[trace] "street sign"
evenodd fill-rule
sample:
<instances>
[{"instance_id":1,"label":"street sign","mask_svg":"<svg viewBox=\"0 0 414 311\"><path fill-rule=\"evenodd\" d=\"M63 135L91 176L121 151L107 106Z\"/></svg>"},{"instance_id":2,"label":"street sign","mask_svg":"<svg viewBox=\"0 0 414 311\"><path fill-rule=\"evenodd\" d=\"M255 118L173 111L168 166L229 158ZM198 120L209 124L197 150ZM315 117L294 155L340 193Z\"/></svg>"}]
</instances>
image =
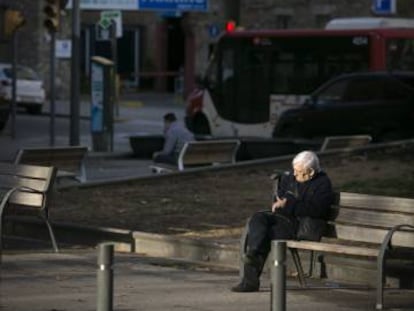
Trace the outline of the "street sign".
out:
<instances>
[{"instance_id":1,"label":"street sign","mask_svg":"<svg viewBox=\"0 0 414 311\"><path fill-rule=\"evenodd\" d=\"M95 26L95 39L98 41L110 41L111 39L111 24L109 28L103 28L101 25L97 24Z\"/></svg>"},{"instance_id":2,"label":"street sign","mask_svg":"<svg viewBox=\"0 0 414 311\"><path fill-rule=\"evenodd\" d=\"M199 11L206 12L208 9L208 0L149 0L139 0L139 10L157 10L178 11Z\"/></svg>"},{"instance_id":3,"label":"street sign","mask_svg":"<svg viewBox=\"0 0 414 311\"><path fill-rule=\"evenodd\" d=\"M112 23L112 21L114 21L116 26L116 37L118 38L122 37L123 30L122 27L122 15L121 11L117 10L113 10L111 11L102 11L100 15L100 19L98 23L98 25L102 27L104 29L108 29Z\"/></svg>"},{"instance_id":4,"label":"street sign","mask_svg":"<svg viewBox=\"0 0 414 311\"><path fill-rule=\"evenodd\" d=\"M396 0L373 0L372 6L372 10L374 14L379 15L391 15L396 13Z\"/></svg>"},{"instance_id":5,"label":"street sign","mask_svg":"<svg viewBox=\"0 0 414 311\"><path fill-rule=\"evenodd\" d=\"M220 27L216 24L210 24L208 27L208 31L210 38L214 38L213 39L217 37L220 33L221 32Z\"/></svg>"},{"instance_id":6,"label":"street sign","mask_svg":"<svg viewBox=\"0 0 414 311\"><path fill-rule=\"evenodd\" d=\"M138 10L138 0L80 0L80 8L83 10ZM66 9L72 9L72 0L69 0Z\"/></svg>"},{"instance_id":7,"label":"street sign","mask_svg":"<svg viewBox=\"0 0 414 311\"><path fill-rule=\"evenodd\" d=\"M72 41L70 40L56 40L55 51L55 57L57 58L66 59L71 58L71 45Z\"/></svg>"},{"instance_id":8,"label":"street sign","mask_svg":"<svg viewBox=\"0 0 414 311\"><path fill-rule=\"evenodd\" d=\"M195 11L208 12L208 0L80 0L80 8L83 10L130 10L140 10L163 11ZM72 0L69 0L66 9L72 9Z\"/></svg>"}]
</instances>

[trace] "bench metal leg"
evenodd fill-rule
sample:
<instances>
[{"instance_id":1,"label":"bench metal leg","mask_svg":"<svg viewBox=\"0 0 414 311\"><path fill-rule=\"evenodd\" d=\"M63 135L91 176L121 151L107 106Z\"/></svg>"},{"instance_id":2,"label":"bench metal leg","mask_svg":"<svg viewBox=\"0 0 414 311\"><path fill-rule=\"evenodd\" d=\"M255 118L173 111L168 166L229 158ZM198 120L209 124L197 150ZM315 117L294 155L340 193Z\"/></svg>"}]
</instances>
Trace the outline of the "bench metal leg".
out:
<instances>
[{"instance_id":1,"label":"bench metal leg","mask_svg":"<svg viewBox=\"0 0 414 311\"><path fill-rule=\"evenodd\" d=\"M243 279L244 275L244 257L247 251L247 245L248 231L249 225L248 227L249 221L250 220L248 220L242 233L240 240L240 248L239 269L239 273L240 279Z\"/></svg>"},{"instance_id":2,"label":"bench metal leg","mask_svg":"<svg viewBox=\"0 0 414 311\"><path fill-rule=\"evenodd\" d=\"M298 253L297 249L291 248L288 249L290 250L298 275L298 279L301 286L301 287L305 287L307 286L305 277L303 269L301 263L300 257Z\"/></svg>"},{"instance_id":3,"label":"bench metal leg","mask_svg":"<svg viewBox=\"0 0 414 311\"><path fill-rule=\"evenodd\" d=\"M311 277L313 276L313 272L315 261L315 253L312 249L310 252L310 264L307 277Z\"/></svg>"},{"instance_id":4,"label":"bench metal leg","mask_svg":"<svg viewBox=\"0 0 414 311\"><path fill-rule=\"evenodd\" d=\"M2 234L3 214L4 210L7 205L8 201L10 197L17 189L18 188L12 188L14 189L10 189L4 196L0 204L0 263L1 265L2 249Z\"/></svg>"},{"instance_id":5,"label":"bench metal leg","mask_svg":"<svg viewBox=\"0 0 414 311\"><path fill-rule=\"evenodd\" d=\"M44 221L48 229L49 235L51 239L52 245L55 252L58 253L59 251L55 237L54 233L50 224L50 223L45 215L42 214L41 217Z\"/></svg>"}]
</instances>

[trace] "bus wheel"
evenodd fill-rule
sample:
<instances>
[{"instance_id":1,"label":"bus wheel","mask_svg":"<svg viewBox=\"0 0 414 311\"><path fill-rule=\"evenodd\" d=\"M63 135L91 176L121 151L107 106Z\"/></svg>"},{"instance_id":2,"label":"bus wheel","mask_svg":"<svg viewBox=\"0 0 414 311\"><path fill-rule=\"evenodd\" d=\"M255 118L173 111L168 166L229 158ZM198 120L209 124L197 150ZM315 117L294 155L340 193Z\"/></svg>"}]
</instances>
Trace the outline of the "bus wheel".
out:
<instances>
[{"instance_id":1,"label":"bus wheel","mask_svg":"<svg viewBox=\"0 0 414 311\"><path fill-rule=\"evenodd\" d=\"M195 117L193 121L192 128L194 134L205 135L209 135L211 134L210 127L206 118L204 115L199 115Z\"/></svg>"}]
</instances>

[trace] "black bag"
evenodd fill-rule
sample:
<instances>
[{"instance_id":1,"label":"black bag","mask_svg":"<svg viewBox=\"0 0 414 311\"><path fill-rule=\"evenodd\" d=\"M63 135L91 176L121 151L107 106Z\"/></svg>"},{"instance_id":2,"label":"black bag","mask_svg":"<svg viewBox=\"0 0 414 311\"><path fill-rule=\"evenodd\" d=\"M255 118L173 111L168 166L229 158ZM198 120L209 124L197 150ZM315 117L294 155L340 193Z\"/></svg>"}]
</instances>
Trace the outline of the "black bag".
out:
<instances>
[{"instance_id":1,"label":"black bag","mask_svg":"<svg viewBox=\"0 0 414 311\"><path fill-rule=\"evenodd\" d=\"M321 219L317 219L309 217L302 217L297 220L299 221L297 233L296 237L299 240L320 241L323 234L324 234L326 227L326 221Z\"/></svg>"}]
</instances>

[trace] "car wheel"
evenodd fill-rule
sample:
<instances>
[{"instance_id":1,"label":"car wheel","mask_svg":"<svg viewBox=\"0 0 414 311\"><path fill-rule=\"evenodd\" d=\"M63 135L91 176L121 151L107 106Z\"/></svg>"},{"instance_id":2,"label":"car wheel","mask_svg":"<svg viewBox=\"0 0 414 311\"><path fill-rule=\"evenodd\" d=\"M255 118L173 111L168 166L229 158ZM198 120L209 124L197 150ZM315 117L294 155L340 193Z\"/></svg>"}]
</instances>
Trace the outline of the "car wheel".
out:
<instances>
[{"instance_id":1,"label":"car wheel","mask_svg":"<svg viewBox=\"0 0 414 311\"><path fill-rule=\"evenodd\" d=\"M40 106L31 106L26 108L28 113L31 114L40 114L42 110L42 107Z\"/></svg>"}]
</instances>

